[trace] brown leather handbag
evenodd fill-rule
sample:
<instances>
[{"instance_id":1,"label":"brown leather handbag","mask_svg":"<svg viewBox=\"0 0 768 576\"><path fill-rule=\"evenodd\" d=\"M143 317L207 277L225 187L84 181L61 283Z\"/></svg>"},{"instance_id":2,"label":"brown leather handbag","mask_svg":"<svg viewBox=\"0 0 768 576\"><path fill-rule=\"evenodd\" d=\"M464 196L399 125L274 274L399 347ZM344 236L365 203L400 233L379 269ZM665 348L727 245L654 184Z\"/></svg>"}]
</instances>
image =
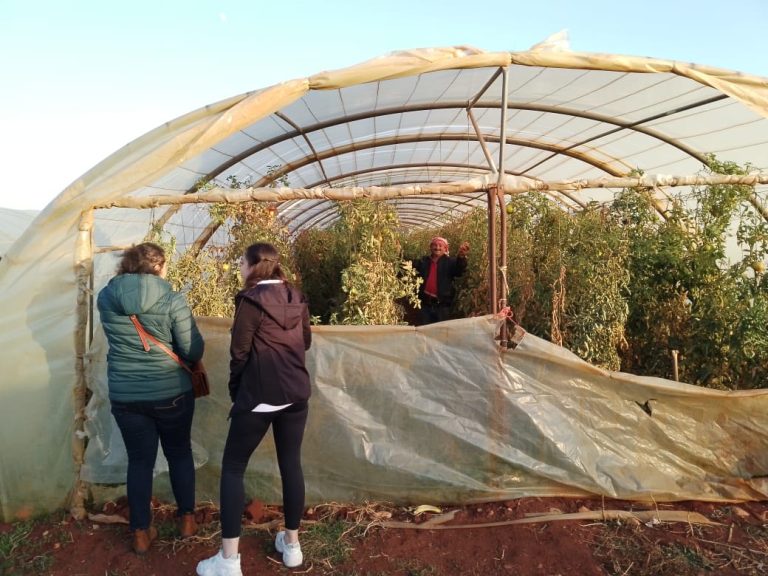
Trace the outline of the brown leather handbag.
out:
<instances>
[{"instance_id":1,"label":"brown leather handbag","mask_svg":"<svg viewBox=\"0 0 768 576\"><path fill-rule=\"evenodd\" d=\"M160 341L146 331L138 319L136 315L131 315L130 318L138 333L145 351L150 351L150 346L148 340L154 342L159 348L173 359L185 370L190 374L192 384L195 398L206 396L210 394L210 387L208 377L204 365L201 360L193 363L191 367L184 363L176 354Z\"/></svg>"}]
</instances>

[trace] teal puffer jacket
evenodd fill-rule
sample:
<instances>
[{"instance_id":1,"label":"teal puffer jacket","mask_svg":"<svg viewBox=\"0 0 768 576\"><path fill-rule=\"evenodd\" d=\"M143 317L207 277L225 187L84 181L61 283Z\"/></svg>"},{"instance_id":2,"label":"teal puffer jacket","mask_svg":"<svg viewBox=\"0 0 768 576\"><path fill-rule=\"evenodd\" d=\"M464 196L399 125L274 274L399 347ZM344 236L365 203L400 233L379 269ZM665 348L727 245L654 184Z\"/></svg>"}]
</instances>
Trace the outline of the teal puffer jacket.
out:
<instances>
[{"instance_id":1,"label":"teal puffer jacket","mask_svg":"<svg viewBox=\"0 0 768 576\"><path fill-rule=\"evenodd\" d=\"M146 331L170 348L182 359L191 362L201 359L204 351L204 342L183 295L172 290L170 284L164 279L152 274L123 274L114 277L98 295L97 304L104 330L109 344L108 359L108 383L110 400L129 402L165 399L189 391L191 387L190 376L171 357L149 340L150 350L145 351L129 315L136 314Z\"/></svg>"}]
</instances>

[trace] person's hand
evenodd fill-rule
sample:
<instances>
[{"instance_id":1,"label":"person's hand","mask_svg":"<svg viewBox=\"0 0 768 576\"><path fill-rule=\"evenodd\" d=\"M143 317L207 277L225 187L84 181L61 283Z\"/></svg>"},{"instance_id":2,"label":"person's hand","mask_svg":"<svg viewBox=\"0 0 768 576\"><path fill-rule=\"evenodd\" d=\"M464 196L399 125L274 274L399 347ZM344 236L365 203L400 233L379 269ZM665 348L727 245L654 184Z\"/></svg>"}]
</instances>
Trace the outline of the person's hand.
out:
<instances>
[{"instance_id":1,"label":"person's hand","mask_svg":"<svg viewBox=\"0 0 768 576\"><path fill-rule=\"evenodd\" d=\"M458 250L457 255L459 257L466 257L466 254L470 251L470 247L469 243L465 241L460 246Z\"/></svg>"}]
</instances>

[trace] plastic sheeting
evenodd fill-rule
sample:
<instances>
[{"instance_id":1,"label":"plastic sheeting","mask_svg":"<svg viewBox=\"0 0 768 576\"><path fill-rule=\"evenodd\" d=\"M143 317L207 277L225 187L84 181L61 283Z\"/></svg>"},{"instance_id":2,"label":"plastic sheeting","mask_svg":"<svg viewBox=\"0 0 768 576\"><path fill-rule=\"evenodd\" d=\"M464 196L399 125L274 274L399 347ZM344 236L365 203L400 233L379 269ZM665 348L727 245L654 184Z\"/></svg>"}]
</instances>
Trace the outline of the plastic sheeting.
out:
<instances>
[{"instance_id":1,"label":"plastic sheeting","mask_svg":"<svg viewBox=\"0 0 768 576\"><path fill-rule=\"evenodd\" d=\"M606 372L591 366L560 347L527 334L515 350L502 350L494 338L499 323L491 316L420 327L315 327L308 362L313 381L313 394L303 456L309 502L383 500L398 503L450 503L531 496L592 494L618 498L668 500L703 499L723 500L764 499L768 493L768 392L725 393L658 379ZM200 323L207 345L205 361L212 377L213 395L197 402L193 436L198 470L198 498L217 500L221 457L228 428L227 415L230 404L226 388L229 321L203 318ZM103 349L100 344L94 360L95 394L89 407L91 437L83 475L91 482L122 482L125 476L125 456L105 398ZM279 479L271 436L254 454L247 475L248 494L275 503L280 503ZM157 473L167 468L160 458Z\"/></svg>"},{"instance_id":2,"label":"plastic sheeting","mask_svg":"<svg viewBox=\"0 0 768 576\"><path fill-rule=\"evenodd\" d=\"M4 208L0 208L0 258L4 255L7 250L32 222L38 213L36 210L17 210Z\"/></svg>"}]
</instances>

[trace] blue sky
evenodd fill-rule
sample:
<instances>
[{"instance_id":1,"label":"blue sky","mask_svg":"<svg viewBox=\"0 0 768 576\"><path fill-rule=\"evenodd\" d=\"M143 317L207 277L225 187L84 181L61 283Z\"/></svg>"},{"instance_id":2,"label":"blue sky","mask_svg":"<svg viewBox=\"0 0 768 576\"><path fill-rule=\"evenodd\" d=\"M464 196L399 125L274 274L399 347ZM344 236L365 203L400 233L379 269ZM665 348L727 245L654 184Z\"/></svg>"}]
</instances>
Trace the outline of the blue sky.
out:
<instances>
[{"instance_id":1,"label":"blue sky","mask_svg":"<svg viewBox=\"0 0 768 576\"><path fill-rule=\"evenodd\" d=\"M327 70L345 67L392 51L420 47L470 45L486 50L522 50L565 28L573 51L637 55L694 62L768 77L768 51L764 26L768 19L768 0L695 1L691 0L608 1L604 0L488 0L474 3L449 0L394 0L378 3L356 1L170 0L115 2L107 0L0 0L0 126L0 164L5 180L0 192L0 208L41 209L72 181L119 148L162 123L200 107L240 93Z\"/></svg>"}]
</instances>

